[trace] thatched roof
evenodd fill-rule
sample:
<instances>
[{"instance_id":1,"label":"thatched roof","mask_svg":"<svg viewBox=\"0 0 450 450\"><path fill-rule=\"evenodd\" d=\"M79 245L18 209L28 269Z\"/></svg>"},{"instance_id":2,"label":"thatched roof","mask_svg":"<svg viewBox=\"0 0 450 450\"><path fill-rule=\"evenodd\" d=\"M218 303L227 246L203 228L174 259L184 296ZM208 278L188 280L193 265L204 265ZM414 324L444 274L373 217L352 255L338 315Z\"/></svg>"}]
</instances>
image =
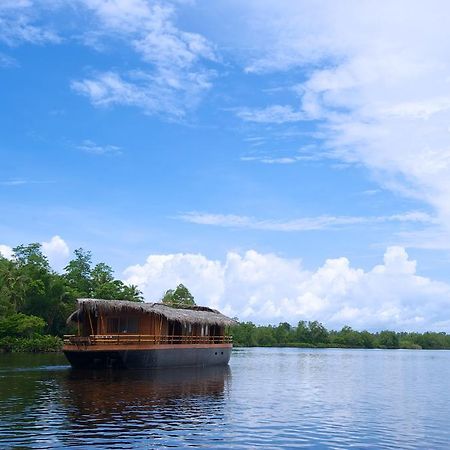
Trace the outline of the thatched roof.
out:
<instances>
[{"instance_id":1,"label":"thatched roof","mask_svg":"<svg viewBox=\"0 0 450 450\"><path fill-rule=\"evenodd\" d=\"M201 324L225 326L235 325L236 321L211 308L199 306L194 306L179 308L172 307L161 303L146 303L116 300L88 299L78 299L78 309L68 317L67 322L77 322L81 314L88 312L95 315L100 313L107 314L115 313L119 314L129 312L137 312L149 314L151 313L166 317L168 320L180 322L184 324Z\"/></svg>"}]
</instances>

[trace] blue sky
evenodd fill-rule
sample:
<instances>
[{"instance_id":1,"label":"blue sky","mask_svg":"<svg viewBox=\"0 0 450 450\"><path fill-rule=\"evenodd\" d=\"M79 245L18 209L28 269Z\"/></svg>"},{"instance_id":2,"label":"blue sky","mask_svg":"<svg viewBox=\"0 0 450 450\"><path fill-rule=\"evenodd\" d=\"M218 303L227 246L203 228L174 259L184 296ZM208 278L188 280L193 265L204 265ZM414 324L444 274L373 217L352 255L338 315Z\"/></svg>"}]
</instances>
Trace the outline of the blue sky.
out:
<instances>
[{"instance_id":1,"label":"blue sky","mask_svg":"<svg viewBox=\"0 0 450 450\"><path fill-rule=\"evenodd\" d=\"M413 2L384 3L347 1L340 6L333 2L182 1L160 2L141 0L6 0L0 4L0 158L0 251L6 256L16 244L40 241L56 269L61 270L74 248L92 249L95 259L108 262L124 280L139 284L149 301L158 298L164 290L182 281L192 288L197 300L248 320L276 323L282 320L319 319L332 326L379 327L390 326L406 329L450 329L450 318L441 311L450 304L449 243L450 214L449 75L445 39L449 33L438 8L449 9L445 2L436 2L436 8Z\"/></svg>"}]
</instances>

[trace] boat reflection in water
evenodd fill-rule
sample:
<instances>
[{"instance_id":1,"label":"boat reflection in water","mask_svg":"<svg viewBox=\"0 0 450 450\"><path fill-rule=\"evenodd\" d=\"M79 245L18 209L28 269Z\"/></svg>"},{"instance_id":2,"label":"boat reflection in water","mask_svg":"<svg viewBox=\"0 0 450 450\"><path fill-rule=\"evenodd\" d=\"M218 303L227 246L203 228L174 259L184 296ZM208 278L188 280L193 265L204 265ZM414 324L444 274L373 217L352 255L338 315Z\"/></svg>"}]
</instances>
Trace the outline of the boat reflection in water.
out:
<instances>
[{"instance_id":1,"label":"boat reflection in water","mask_svg":"<svg viewBox=\"0 0 450 450\"><path fill-rule=\"evenodd\" d=\"M231 372L229 366L211 366L213 367L148 370L113 370L109 371L81 370L72 370L61 381L61 398L66 415L63 426L67 431L60 439L63 445L92 445L102 447L146 445L152 449L161 438L167 444L172 435L178 444L183 441L187 446L191 438L194 442L196 434L212 425L223 423L224 413L224 403L231 385Z\"/></svg>"}]
</instances>

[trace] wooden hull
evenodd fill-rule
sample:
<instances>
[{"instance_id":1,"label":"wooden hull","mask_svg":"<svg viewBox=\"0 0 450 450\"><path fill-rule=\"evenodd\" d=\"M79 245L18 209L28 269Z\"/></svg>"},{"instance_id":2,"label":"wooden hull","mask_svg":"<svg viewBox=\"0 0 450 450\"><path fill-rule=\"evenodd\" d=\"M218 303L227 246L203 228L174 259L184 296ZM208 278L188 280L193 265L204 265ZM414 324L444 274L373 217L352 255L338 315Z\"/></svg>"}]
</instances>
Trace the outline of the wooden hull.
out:
<instances>
[{"instance_id":1,"label":"wooden hull","mask_svg":"<svg viewBox=\"0 0 450 450\"><path fill-rule=\"evenodd\" d=\"M206 366L223 365L228 364L232 349L232 344L180 344L168 345L117 345L87 346L65 345L63 350L72 367L77 368L107 367L130 368L149 368Z\"/></svg>"}]
</instances>

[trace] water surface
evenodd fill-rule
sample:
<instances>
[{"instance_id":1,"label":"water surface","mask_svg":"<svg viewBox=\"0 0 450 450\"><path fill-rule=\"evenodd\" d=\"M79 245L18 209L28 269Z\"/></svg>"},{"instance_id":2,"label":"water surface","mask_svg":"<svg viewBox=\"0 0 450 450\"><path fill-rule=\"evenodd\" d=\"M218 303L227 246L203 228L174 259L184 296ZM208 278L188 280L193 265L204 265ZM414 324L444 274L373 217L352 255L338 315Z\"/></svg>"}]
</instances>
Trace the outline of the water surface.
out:
<instances>
[{"instance_id":1,"label":"water surface","mask_svg":"<svg viewBox=\"0 0 450 450\"><path fill-rule=\"evenodd\" d=\"M450 351L263 349L235 349L229 366L200 369L110 371L75 371L70 369L62 355L0 355L0 448L152 448L183 447L226 448L399 448L403 449L450 448Z\"/></svg>"}]
</instances>

